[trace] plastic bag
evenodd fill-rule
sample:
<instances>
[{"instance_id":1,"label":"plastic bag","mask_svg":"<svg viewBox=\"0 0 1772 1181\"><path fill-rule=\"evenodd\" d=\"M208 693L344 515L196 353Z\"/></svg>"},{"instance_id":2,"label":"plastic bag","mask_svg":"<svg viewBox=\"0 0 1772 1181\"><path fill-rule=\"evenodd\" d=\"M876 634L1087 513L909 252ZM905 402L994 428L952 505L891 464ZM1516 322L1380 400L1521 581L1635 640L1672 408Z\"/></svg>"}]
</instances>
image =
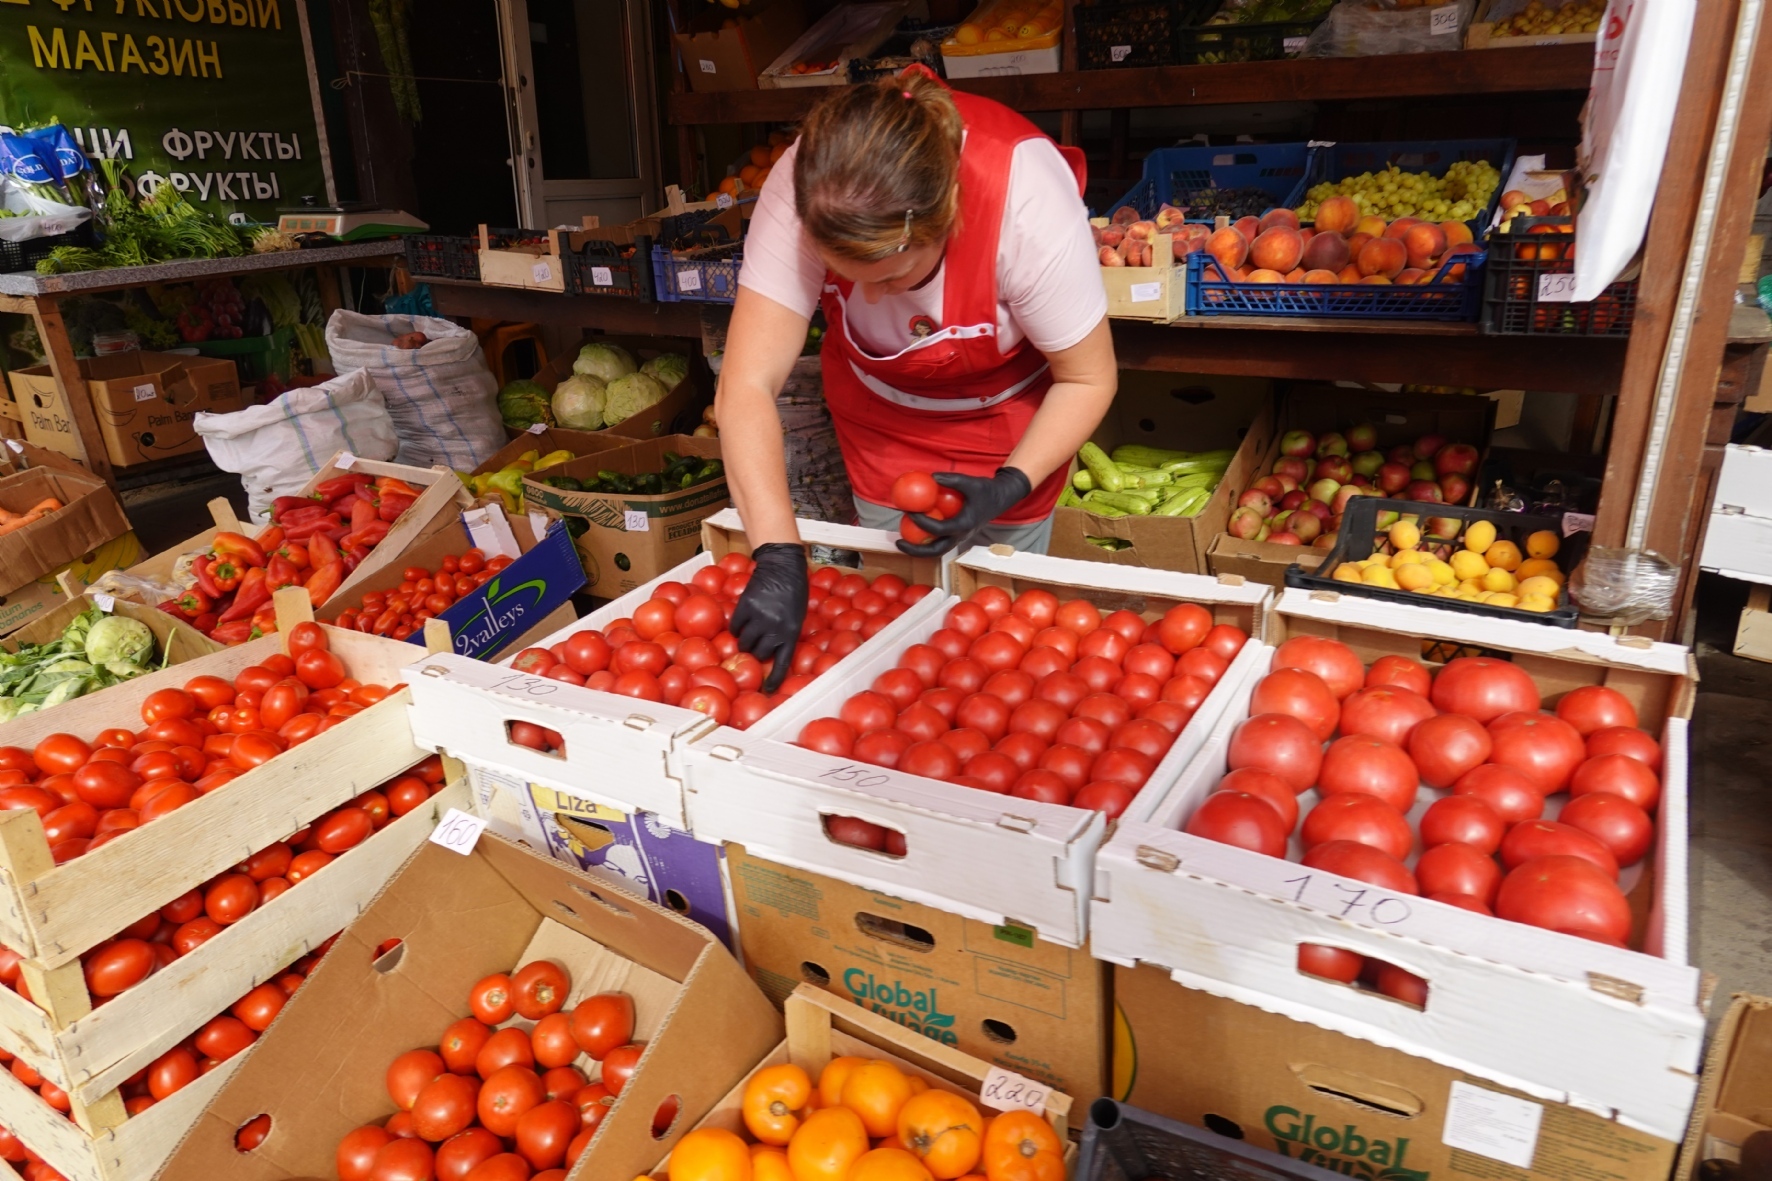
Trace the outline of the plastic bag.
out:
<instances>
[{"instance_id":1,"label":"plastic bag","mask_svg":"<svg viewBox=\"0 0 1772 1181\"><path fill-rule=\"evenodd\" d=\"M1651 619L1668 619L1679 583L1679 568L1655 552L1615 547L1592 546L1570 580L1569 591L1584 615L1621 626L1633 626Z\"/></svg>"},{"instance_id":2,"label":"plastic bag","mask_svg":"<svg viewBox=\"0 0 1772 1181\"><path fill-rule=\"evenodd\" d=\"M498 389L475 334L444 319L422 316L368 316L341 309L333 313L326 326L326 344L338 370L365 369L381 392L399 440L398 462L420 467L443 466L469 472L505 445L507 438L497 406ZM418 349L393 348L394 338L415 332L424 333L429 341Z\"/></svg>"},{"instance_id":3,"label":"plastic bag","mask_svg":"<svg viewBox=\"0 0 1772 1181\"><path fill-rule=\"evenodd\" d=\"M0 202L7 214L0 218L0 241L19 242L69 233L93 216L91 210L47 198L36 191L19 185L10 177L0 177Z\"/></svg>"},{"instance_id":4,"label":"plastic bag","mask_svg":"<svg viewBox=\"0 0 1772 1181\"><path fill-rule=\"evenodd\" d=\"M290 390L269 403L228 414L198 413L193 424L218 468L240 474L255 521L268 521L270 505L278 495L294 494L338 452L344 450L362 458L382 460L393 458L399 446L394 425L378 387L368 372L358 369L314 387Z\"/></svg>"},{"instance_id":5,"label":"plastic bag","mask_svg":"<svg viewBox=\"0 0 1772 1181\"><path fill-rule=\"evenodd\" d=\"M1476 0L1462 0L1436 5L1412 4L1405 0L1341 0L1310 36L1300 56L1310 58L1368 56L1461 50L1463 34L1474 14Z\"/></svg>"}]
</instances>

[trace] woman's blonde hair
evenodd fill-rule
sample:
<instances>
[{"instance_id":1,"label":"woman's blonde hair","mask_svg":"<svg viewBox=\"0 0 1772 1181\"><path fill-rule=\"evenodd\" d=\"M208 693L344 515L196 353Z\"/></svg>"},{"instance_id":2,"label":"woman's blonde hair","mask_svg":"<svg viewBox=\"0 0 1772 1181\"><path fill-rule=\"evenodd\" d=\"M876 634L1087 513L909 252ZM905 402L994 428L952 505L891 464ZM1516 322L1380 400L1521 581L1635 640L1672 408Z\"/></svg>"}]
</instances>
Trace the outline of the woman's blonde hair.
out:
<instances>
[{"instance_id":1,"label":"woman's blonde hair","mask_svg":"<svg viewBox=\"0 0 1772 1181\"><path fill-rule=\"evenodd\" d=\"M813 239L832 253L859 262L876 262L905 248L939 242L952 230L959 210L958 173L963 124L953 98L940 83L917 71L882 79L870 85L836 88L809 113L800 131L794 173L797 213Z\"/></svg>"}]
</instances>

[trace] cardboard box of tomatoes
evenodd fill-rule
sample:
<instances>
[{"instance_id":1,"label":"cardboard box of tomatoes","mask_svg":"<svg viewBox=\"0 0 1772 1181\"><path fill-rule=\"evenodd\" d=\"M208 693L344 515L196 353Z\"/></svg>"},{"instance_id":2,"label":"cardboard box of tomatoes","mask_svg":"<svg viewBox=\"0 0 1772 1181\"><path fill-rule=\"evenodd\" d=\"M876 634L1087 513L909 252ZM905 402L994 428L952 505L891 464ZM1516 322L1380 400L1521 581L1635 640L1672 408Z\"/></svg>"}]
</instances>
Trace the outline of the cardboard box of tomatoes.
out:
<instances>
[{"instance_id":1,"label":"cardboard box of tomatoes","mask_svg":"<svg viewBox=\"0 0 1772 1181\"><path fill-rule=\"evenodd\" d=\"M689 759L690 828L699 838L737 842L756 855L988 923L1014 922L1069 948L1083 945L1096 856L1112 815L1141 816L1184 769L1229 699L1225 675L1261 622L1267 587L1225 584L1197 575L1129 569L979 547L960 557L952 569L953 594L888 640L884 635L806 694L778 708L744 733L727 727L695 741ZM1121 687L1121 668L1101 652L1130 653L1137 638L1141 673ZM1173 613L1179 626L1166 645L1144 640ZM1208 651L1203 640L1214 627L1221 651Z\"/></svg>"},{"instance_id":2,"label":"cardboard box of tomatoes","mask_svg":"<svg viewBox=\"0 0 1772 1181\"><path fill-rule=\"evenodd\" d=\"M1092 923L1095 954L1120 964L1161 964L1181 983L1432 1060L1534 1095L1606 1112L1669 1143L1680 1138L1695 1092L1705 1017L1700 972L1687 961L1686 744L1695 680L1686 648L1578 631L1559 632L1553 649L1537 625L1287 590L1269 620L1270 648L1237 686L1230 707L1188 771L1145 819L1122 824L1101 853Z\"/></svg>"},{"instance_id":3,"label":"cardboard box of tomatoes","mask_svg":"<svg viewBox=\"0 0 1772 1181\"><path fill-rule=\"evenodd\" d=\"M650 812L678 831L690 831L683 792L683 753L695 737L750 710L775 708L755 691L763 678L760 664L736 651L736 643L714 617L748 577L749 548L733 514L705 523L702 552L497 666L447 655L425 659L407 678L416 703L413 721L421 745L452 754L465 762L624 813ZM863 565L852 572L858 583L887 585L895 594L911 585L930 586L940 565L900 553L888 534L800 521L805 541L861 552ZM868 642L860 637L901 630L933 604L900 605L882 598L873 615L859 614L853 640L831 620L807 641L831 668ZM649 640L618 659L619 646L641 639L636 622L658 637L673 628L685 640L676 657ZM785 694L815 677L809 661L803 680L782 686ZM692 606L681 622L673 597ZM697 672L710 684L690 686Z\"/></svg>"},{"instance_id":4,"label":"cardboard box of tomatoes","mask_svg":"<svg viewBox=\"0 0 1772 1181\"><path fill-rule=\"evenodd\" d=\"M524 1176L536 1161L570 1159L581 1177L631 1178L647 1170L782 1038L781 1018L708 931L643 901L613 894L577 871L486 833L465 855L436 843L423 845L340 939L168 1161L162 1177L230 1177L240 1181L337 1176L387 1151L389 1158L419 1157L432 1170L445 1158L519 1156ZM620 1034L579 1014L592 997L627 998ZM269 1132L250 1152L237 1148L237 1129L262 1114L270 1117ZM602 1032L628 1039L612 1048L600 1039Z\"/></svg>"}]
</instances>

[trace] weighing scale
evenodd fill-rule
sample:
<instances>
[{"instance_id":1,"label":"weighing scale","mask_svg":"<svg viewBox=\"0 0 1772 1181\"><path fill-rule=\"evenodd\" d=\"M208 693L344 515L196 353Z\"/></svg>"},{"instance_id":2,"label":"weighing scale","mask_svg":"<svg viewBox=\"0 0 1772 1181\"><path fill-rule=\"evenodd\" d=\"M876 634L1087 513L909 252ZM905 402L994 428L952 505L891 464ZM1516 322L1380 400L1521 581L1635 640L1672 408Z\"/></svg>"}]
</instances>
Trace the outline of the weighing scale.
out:
<instances>
[{"instance_id":1,"label":"weighing scale","mask_svg":"<svg viewBox=\"0 0 1772 1181\"><path fill-rule=\"evenodd\" d=\"M346 243L427 231L428 224L409 214L365 203L347 202L331 205L321 205L305 198L303 205L279 209L278 229L287 235L322 234Z\"/></svg>"}]
</instances>

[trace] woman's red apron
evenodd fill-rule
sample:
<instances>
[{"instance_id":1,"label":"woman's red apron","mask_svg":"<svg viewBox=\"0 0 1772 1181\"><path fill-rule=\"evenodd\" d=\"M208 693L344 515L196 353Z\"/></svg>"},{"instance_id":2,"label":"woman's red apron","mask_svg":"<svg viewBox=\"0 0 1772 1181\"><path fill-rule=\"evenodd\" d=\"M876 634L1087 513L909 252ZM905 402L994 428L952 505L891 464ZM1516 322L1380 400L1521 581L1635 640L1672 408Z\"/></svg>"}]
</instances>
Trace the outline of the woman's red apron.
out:
<instances>
[{"instance_id":1,"label":"woman's red apron","mask_svg":"<svg viewBox=\"0 0 1772 1181\"><path fill-rule=\"evenodd\" d=\"M889 506L891 484L898 475L911 470L951 470L979 476L992 476L1018 443L1053 381L1045 357L1024 338L1006 355L997 346L997 257L1013 153L1017 143L1045 135L1023 116L991 100L957 92L953 95L966 130L960 159L960 215L946 246L941 325L896 355L881 357L866 353L849 332L844 312L853 284L827 272L821 303L828 327L821 355L822 382L854 493L863 500ZM1049 516L1068 476L1062 466L998 520L1006 525L1036 522ZM1082 190L1081 152L1064 151Z\"/></svg>"}]
</instances>

